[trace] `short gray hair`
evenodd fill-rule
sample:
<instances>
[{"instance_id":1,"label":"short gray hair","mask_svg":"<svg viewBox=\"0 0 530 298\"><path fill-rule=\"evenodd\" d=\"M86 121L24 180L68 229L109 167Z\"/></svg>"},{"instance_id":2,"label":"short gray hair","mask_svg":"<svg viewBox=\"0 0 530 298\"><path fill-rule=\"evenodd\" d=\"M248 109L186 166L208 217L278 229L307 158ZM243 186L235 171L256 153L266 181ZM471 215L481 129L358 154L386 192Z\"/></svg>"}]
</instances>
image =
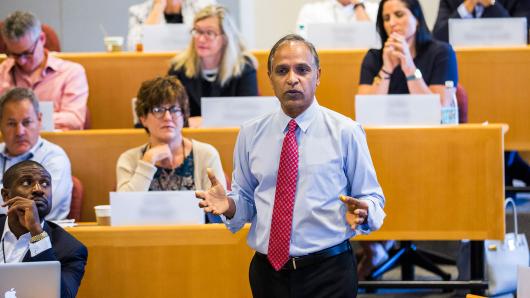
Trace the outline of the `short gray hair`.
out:
<instances>
[{"instance_id":1,"label":"short gray hair","mask_svg":"<svg viewBox=\"0 0 530 298\"><path fill-rule=\"evenodd\" d=\"M41 27L41 23L37 17L33 13L29 12L19 11L15 11L9 15L4 21L4 24L2 28L1 33L4 39L16 41L28 34L31 34L32 39L36 39L42 31Z\"/></svg>"},{"instance_id":2,"label":"short gray hair","mask_svg":"<svg viewBox=\"0 0 530 298\"><path fill-rule=\"evenodd\" d=\"M10 102L18 102L24 100L30 101L34 108L36 114L39 115L39 101L36 95L31 89L19 87L17 87L9 90L0 96L0 121L3 117L3 113L5 105Z\"/></svg>"}]
</instances>

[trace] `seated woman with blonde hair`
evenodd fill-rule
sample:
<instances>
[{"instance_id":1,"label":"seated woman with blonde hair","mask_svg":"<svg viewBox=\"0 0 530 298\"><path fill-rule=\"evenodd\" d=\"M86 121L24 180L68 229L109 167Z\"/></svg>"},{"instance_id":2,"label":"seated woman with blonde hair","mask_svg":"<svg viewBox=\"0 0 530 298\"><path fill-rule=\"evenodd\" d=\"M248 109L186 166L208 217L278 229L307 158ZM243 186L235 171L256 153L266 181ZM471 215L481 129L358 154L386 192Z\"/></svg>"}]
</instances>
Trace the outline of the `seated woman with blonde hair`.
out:
<instances>
[{"instance_id":1,"label":"seated woman with blonde hair","mask_svg":"<svg viewBox=\"0 0 530 298\"><path fill-rule=\"evenodd\" d=\"M216 149L211 145L187 138L182 135L182 128L188 123L189 111L188 99L183 86L175 77L166 76L143 82L137 95L136 113L148 135L148 140L147 144L128 150L119 157L117 164L117 191L162 191L201 190L208 189L210 185L206 169L209 167L225 188L226 182L219 155ZM222 222L218 216L207 214L206 222Z\"/></svg>"},{"instance_id":2,"label":"seated woman with blonde hair","mask_svg":"<svg viewBox=\"0 0 530 298\"><path fill-rule=\"evenodd\" d=\"M196 127L200 125L201 107L201 97L252 96L258 96L256 71L257 61L247 50L233 21L224 7L216 5L210 5L197 12L193 23L192 38L189 47L173 59L173 63L167 74L175 76L180 80L186 89L190 105L190 127Z\"/></svg>"}]
</instances>

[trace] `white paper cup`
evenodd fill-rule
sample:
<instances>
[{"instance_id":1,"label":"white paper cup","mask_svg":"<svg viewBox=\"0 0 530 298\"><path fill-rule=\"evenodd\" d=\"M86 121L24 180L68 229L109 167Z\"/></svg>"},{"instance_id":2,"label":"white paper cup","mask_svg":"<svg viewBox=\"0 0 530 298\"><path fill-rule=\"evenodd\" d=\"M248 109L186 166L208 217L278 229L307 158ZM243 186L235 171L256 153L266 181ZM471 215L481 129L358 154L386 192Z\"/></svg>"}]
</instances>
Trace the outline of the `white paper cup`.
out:
<instances>
[{"instance_id":1,"label":"white paper cup","mask_svg":"<svg viewBox=\"0 0 530 298\"><path fill-rule=\"evenodd\" d=\"M124 42L124 38L121 36L109 36L104 38L104 42L107 52L120 52L122 51L122 47Z\"/></svg>"},{"instance_id":2,"label":"white paper cup","mask_svg":"<svg viewBox=\"0 0 530 298\"><path fill-rule=\"evenodd\" d=\"M99 205L94 207L96 215L97 224L101 226L110 226L111 224L111 206L109 205Z\"/></svg>"}]
</instances>

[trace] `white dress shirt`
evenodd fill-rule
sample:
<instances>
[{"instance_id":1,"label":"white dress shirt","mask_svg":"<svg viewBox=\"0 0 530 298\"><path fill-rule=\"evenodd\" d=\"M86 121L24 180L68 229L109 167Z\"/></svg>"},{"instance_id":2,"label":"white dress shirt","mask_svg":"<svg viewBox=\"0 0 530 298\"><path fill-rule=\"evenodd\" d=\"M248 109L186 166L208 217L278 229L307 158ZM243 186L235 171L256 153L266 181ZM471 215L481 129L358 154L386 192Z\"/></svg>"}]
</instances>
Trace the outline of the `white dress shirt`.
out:
<instances>
[{"instance_id":1,"label":"white dress shirt","mask_svg":"<svg viewBox=\"0 0 530 298\"><path fill-rule=\"evenodd\" d=\"M22 235L17 239L15 235L11 231L9 227L8 221L8 217L6 217L6 220L0 243L1 247L0 254L0 263L10 263L21 263L29 248L31 257L34 257L44 251L52 247L51 242L49 236L43 239L34 243L30 243L31 235L29 232ZM42 222L41 225L43 227L45 222Z\"/></svg>"}]
</instances>

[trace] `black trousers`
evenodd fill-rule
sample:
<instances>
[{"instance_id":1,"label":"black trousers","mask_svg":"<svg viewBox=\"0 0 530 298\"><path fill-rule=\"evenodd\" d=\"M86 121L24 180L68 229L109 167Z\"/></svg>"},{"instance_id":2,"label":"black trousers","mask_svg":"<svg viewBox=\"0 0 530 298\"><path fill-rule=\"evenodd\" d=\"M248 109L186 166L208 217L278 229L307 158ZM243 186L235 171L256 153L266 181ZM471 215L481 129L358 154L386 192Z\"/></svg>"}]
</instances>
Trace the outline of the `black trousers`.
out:
<instances>
[{"instance_id":1,"label":"black trousers","mask_svg":"<svg viewBox=\"0 0 530 298\"><path fill-rule=\"evenodd\" d=\"M275 271L266 258L260 256L254 255L249 268L249 276L253 297L258 298L305 297L318 298L340 297L349 298L357 296L357 285L356 262L351 250L347 252L328 258L319 263L296 270L285 270Z\"/></svg>"}]
</instances>

